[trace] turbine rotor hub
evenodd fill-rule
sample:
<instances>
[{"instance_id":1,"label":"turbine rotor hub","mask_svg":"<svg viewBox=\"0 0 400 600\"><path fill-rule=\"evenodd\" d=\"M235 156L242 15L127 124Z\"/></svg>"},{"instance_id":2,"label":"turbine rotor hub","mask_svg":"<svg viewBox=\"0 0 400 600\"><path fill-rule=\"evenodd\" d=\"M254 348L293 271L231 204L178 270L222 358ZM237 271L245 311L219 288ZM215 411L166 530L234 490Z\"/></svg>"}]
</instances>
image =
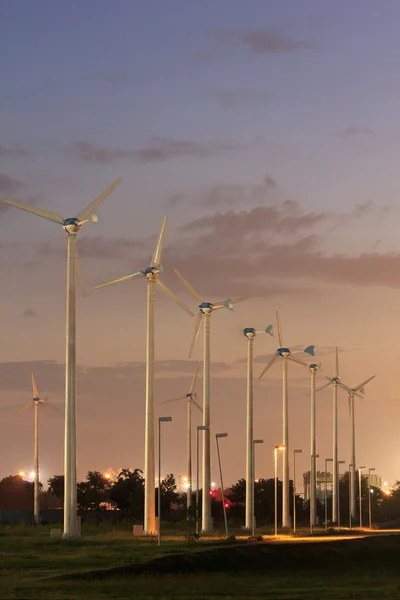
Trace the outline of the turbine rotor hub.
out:
<instances>
[{"instance_id":1,"label":"turbine rotor hub","mask_svg":"<svg viewBox=\"0 0 400 600\"><path fill-rule=\"evenodd\" d=\"M206 302L204 302L199 305L199 309L202 314L211 314L212 310L213 312L213 307L212 303Z\"/></svg>"},{"instance_id":2,"label":"turbine rotor hub","mask_svg":"<svg viewBox=\"0 0 400 600\"><path fill-rule=\"evenodd\" d=\"M256 335L256 330L253 328L245 328L243 331L244 336L249 339L251 339L255 337Z\"/></svg>"},{"instance_id":3,"label":"turbine rotor hub","mask_svg":"<svg viewBox=\"0 0 400 600\"><path fill-rule=\"evenodd\" d=\"M332 379L332 383L337 384L340 382L340 378L338 375L337 377L333 377Z\"/></svg>"},{"instance_id":4,"label":"turbine rotor hub","mask_svg":"<svg viewBox=\"0 0 400 600\"><path fill-rule=\"evenodd\" d=\"M157 267L153 266L152 267L148 267L144 272L145 275L148 280L155 281L157 278L159 274L159 270Z\"/></svg>"},{"instance_id":5,"label":"turbine rotor hub","mask_svg":"<svg viewBox=\"0 0 400 600\"><path fill-rule=\"evenodd\" d=\"M277 352L281 357L286 358L289 356L290 356L291 352L289 348L278 348Z\"/></svg>"},{"instance_id":6,"label":"turbine rotor hub","mask_svg":"<svg viewBox=\"0 0 400 600\"><path fill-rule=\"evenodd\" d=\"M81 226L79 220L76 218L69 218L64 220L64 222L63 227L66 232L70 234L75 234L80 230Z\"/></svg>"},{"instance_id":7,"label":"turbine rotor hub","mask_svg":"<svg viewBox=\"0 0 400 600\"><path fill-rule=\"evenodd\" d=\"M310 364L309 366L309 370L314 373L318 371L319 367L318 365L314 364Z\"/></svg>"}]
</instances>

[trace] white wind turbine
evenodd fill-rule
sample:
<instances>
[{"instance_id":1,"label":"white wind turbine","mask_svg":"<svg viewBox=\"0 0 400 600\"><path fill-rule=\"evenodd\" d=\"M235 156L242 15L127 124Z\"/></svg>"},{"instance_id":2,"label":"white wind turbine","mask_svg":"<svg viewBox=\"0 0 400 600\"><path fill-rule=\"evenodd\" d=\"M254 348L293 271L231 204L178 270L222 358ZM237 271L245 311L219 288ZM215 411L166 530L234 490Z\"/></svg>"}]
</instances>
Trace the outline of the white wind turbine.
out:
<instances>
[{"instance_id":1,"label":"white wind turbine","mask_svg":"<svg viewBox=\"0 0 400 600\"><path fill-rule=\"evenodd\" d=\"M147 338L146 355L146 386L145 427L145 467L144 471L145 485L144 510L144 534L149 535L156 533L155 503L155 452L154 447L155 425L154 390L154 340L155 336L154 315L155 285L191 316L195 316L191 310L163 283L159 279L161 267L161 256L168 215L166 213L154 251L150 266L144 269L115 280L110 281L96 286L92 289L97 289L119 283L145 277L147 281L147 323L146 334Z\"/></svg>"},{"instance_id":2,"label":"white wind turbine","mask_svg":"<svg viewBox=\"0 0 400 600\"><path fill-rule=\"evenodd\" d=\"M350 418L351 422L351 451L350 494L350 508L351 516L354 520L356 517L356 478L355 474L356 464L355 435L355 404L354 402L355 396L363 398L362 394L364 393L363 388L377 376L374 375L353 388L341 384L341 387L348 392Z\"/></svg>"},{"instance_id":3,"label":"white wind turbine","mask_svg":"<svg viewBox=\"0 0 400 600\"><path fill-rule=\"evenodd\" d=\"M283 395L282 399L283 405L283 431L282 446L284 447L283 454L282 500L282 527L286 528L290 528L290 507L289 478L289 430L288 407L288 360L307 367L306 363L293 356L294 353L304 352L314 356L314 346L308 346L302 351L298 351L292 352L288 347L284 347L283 335L278 311L276 311L277 324L279 341L279 347L262 372L259 377L260 380L280 356L283 360Z\"/></svg>"},{"instance_id":4,"label":"white wind turbine","mask_svg":"<svg viewBox=\"0 0 400 600\"><path fill-rule=\"evenodd\" d=\"M37 388L33 372L31 373L32 381L33 398L25 405L23 409L19 411L18 415L22 414L26 411L33 405L34 407L34 480L34 520L36 524L40 523L40 492L39 487L40 483L39 460L39 405L45 407L58 411L58 409L47 402L47 397L44 401L40 399Z\"/></svg>"},{"instance_id":5,"label":"white wind turbine","mask_svg":"<svg viewBox=\"0 0 400 600\"><path fill-rule=\"evenodd\" d=\"M196 400L195 388L198 372L197 368L192 380L189 392L181 396L163 401L163 403L167 403L185 399L187 400L187 509L189 509L191 505L192 493L192 403L201 413L203 410Z\"/></svg>"},{"instance_id":6,"label":"white wind turbine","mask_svg":"<svg viewBox=\"0 0 400 600\"><path fill-rule=\"evenodd\" d=\"M253 511L254 481L255 474L254 471L254 450L253 419L253 371L254 349L254 341L257 334L266 333L273 336L273 326L269 325L265 330L258 331L253 328L244 328L243 333L248 340L247 359L247 385L246 426L246 499L245 528L254 531L253 525L254 517Z\"/></svg>"},{"instance_id":7,"label":"white wind turbine","mask_svg":"<svg viewBox=\"0 0 400 600\"><path fill-rule=\"evenodd\" d=\"M338 415L337 392L339 387L347 391L350 389L342 383L339 373L339 364L338 347L336 347L335 352L336 359L335 360L335 373L333 378L326 377L327 383L324 384L316 389L317 392L331 385L333 389L333 460L332 468L333 472L332 499L332 521L335 525L337 521L338 511Z\"/></svg>"},{"instance_id":8,"label":"white wind turbine","mask_svg":"<svg viewBox=\"0 0 400 600\"><path fill-rule=\"evenodd\" d=\"M173 269L188 291L196 300L198 303L199 312L197 316L191 342L189 354L190 359L197 340L202 323L204 320L204 347L203 370L203 426L208 428L203 431L203 461L202 484L202 532L212 532L211 505L211 499L209 495L211 488L210 436L210 321L212 312L222 308L227 308L233 310L234 305L239 302L246 300L247 296L215 303L205 302L200 295L176 269Z\"/></svg>"},{"instance_id":9,"label":"white wind turbine","mask_svg":"<svg viewBox=\"0 0 400 600\"><path fill-rule=\"evenodd\" d=\"M64 477L65 488L64 499L64 529L63 538L69 538L80 537L77 522L77 485L76 462L76 276L79 280L80 272L76 244L76 237L83 224L90 222L97 223L97 216L93 213L96 209L122 181L121 177L116 181L75 217L64 219L60 214L11 200L3 200L8 204L61 225L67 234L67 280L66 303L66 373L65 396L65 434Z\"/></svg>"}]
</instances>

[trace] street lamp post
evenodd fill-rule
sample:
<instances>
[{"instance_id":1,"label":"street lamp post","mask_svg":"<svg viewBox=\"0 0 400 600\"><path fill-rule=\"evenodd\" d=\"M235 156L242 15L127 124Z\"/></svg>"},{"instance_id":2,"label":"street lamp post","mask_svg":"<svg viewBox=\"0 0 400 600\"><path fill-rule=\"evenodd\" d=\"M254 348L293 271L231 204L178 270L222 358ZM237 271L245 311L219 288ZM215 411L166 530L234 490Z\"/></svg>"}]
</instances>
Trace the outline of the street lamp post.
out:
<instances>
[{"instance_id":1,"label":"street lamp post","mask_svg":"<svg viewBox=\"0 0 400 600\"><path fill-rule=\"evenodd\" d=\"M162 545L161 544L161 422L171 422L173 418L169 416L167 417L159 417L158 432L158 480L159 478L158 485L158 525L157 530L158 542L158 546Z\"/></svg>"},{"instance_id":2,"label":"street lamp post","mask_svg":"<svg viewBox=\"0 0 400 600\"><path fill-rule=\"evenodd\" d=\"M301 453L304 451L301 449L295 449L293 452L293 533L296 533L296 454Z\"/></svg>"},{"instance_id":3,"label":"street lamp post","mask_svg":"<svg viewBox=\"0 0 400 600\"><path fill-rule=\"evenodd\" d=\"M359 476L359 524L361 530L362 528L362 470L366 468L365 466L361 466L358 468Z\"/></svg>"},{"instance_id":4,"label":"street lamp post","mask_svg":"<svg viewBox=\"0 0 400 600\"><path fill-rule=\"evenodd\" d=\"M317 509L316 511L317 505L316 489L317 481L317 459L319 458L319 454L314 454L316 455L311 455L311 460L314 467L314 471L315 475L314 480L314 508L311 501L311 497L312 491L310 493L310 532L313 533L314 522L317 525ZM312 474L310 470L310 490L311 490Z\"/></svg>"},{"instance_id":5,"label":"street lamp post","mask_svg":"<svg viewBox=\"0 0 400 600\"><path fill-rule=\"evenodd\" d=\"M353 473L352 469L354 469L356 464L352 463L350 464L349 465L349 530L352 530L352 479L352 473Z\"/></svg>"},{"instance_id":6,"label":"street lamp post","mask_svg":"<svg viewBox=\"0 0 400 600\"><path fill-rule=\"evenodd\" d=\"M338 505L338 510L337 514L338 520L337 519L338 526L338 530L340 530L340 476L339 469L340 469L339 465L341 464L345 464L345 461L341 460L343 461L338 461L338 493L337 497Z\"/></svg>"},{"instance_id":7,"label":"street lamp post","mask_svg":"<svg viewBox=\"0 0 400 600\"><path fill-rule=\"evenodd\" d=\"M253 485L252 502L252 535L254 538L255 534L255 519L256 521L255 514L255 468L255 447L253 446L253 450L252 454L253 460L252 470L253 476L252 487ZM253 445L258 444L262 444L263 443L263 439L255 439L257 440L253 440ZM250 485L250 482L247 482L247 485Z\"/></svg>"},{"instance_id":8,"label":"street lamp post","mask_svg":"<svg viewBox=\"0 0 400 600\"><path fill-rule=\"evenodd\" d=\"M371 530L372 526L372 516L371 497L371 472L376 470L374 469L376 468L369 468L368 473L368 496L369 502L368 506L369 512L369 527Z\"/></svg>"},{"instance_id":9,"label":"street lamp post","mask_svg":"<svg viewBox=\"0 0 400 600\"><path fill-rule=\"evenodd\" d=\"M222 438L226 437L229 435L226 433L218 433L220 434L216 434L216 441L218 461L219 466L220 478L222 498L223 514L224 517L225 531L226 538L228 538L228 528L226 510L224 494L223 478L219 447L219 439Z\"/></svg>"},{"instance_id":10,"label":"street lamp post","mask_svg":"<svg viewBox=\"0 0 400 600\"><path fill-rule=\"evenodd\" d=\"M333 458L326 458L325 461L325 492L324 497L325 521L325 531L327 531L328 525L328 520L327 522L328 517L327 502L327 463L329 462L333 462Z\"/></svg>"},{"instance_id":11,"label":"street lamp post","mask_svg":"<svg viewBox=\"0 0 400 600\"><path fill-rule=\"evenodd\" d=\"M195 519L195 532L197 536L199 533L199 431L206 431L210 428L208 426L198 425L196 433L196 496ZM204 495L204 489L203 492Z\"/></svg>"},{"instance_id":12,"label":"street lamp post","mask_svg":"<svg viewBox=\"0 0 400 600\"><path fill-rule=\"evenodd\" d=\"M278 534L278 514L277 510L278 504L278 489L277 466L277 455L278 451L282 451L286 449L285 445L276 445L274 448L274 533L276 537Z\"/></svg>"}]
</instances>

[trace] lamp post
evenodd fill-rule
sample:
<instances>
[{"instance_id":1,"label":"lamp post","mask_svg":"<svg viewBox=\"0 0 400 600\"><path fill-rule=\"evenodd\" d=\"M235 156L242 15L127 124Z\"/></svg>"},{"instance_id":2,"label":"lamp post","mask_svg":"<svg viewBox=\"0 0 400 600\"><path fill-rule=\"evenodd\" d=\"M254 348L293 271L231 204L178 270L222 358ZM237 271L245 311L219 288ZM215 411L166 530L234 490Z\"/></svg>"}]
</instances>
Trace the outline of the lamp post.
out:
<instances>
[{"instance_id":1,"label":"lamp post","mask_svg":"<svg viewBox=\"0 0 400 600\"><path fill-rule=\"evenodd\" d=\"M197 536L199 533L199 431L208 431L209 427L202 425L198 425L196 433L196 496L195 519L195 532ZM204 489L203 492L204 494Z\"/></svg>"},{"instance_id":2,"label":"lamp post","mask_svg":"<svg viewBox=\"0 0 400 600\"><path fill-rule=\"evenodd\" d=\"M361 466L358 468L359 478L359 526L361 530L362 528L362 470L366 468L365 466Z\"/></svg>"},{"instance_id":3,"label":"lamp post","mask_svg":"<svg viewBox=\"0 0 400 600\"><path fill-rule=\"evenodd\" d=\"M324 496L325 520L325 531L327 531L327 522L328 517L327 502L327 463L329 462L333 462L333 458L326 458L325 461L325 492Z\"/></svg>"},{"instance_id":4,"label":"lamp post","mask_svg":"<svg viewBox=\"0 0 400 600\"><path fill-rule=\"evenodd\" d=\"M225 503L224 492L223 479L221 461L220 457L219 444L219 439L227 437L229 435L226 433L220 433L215 435L216 441L218 461L219 466L220 478L221 489L222 499L223 512L226 538L228 538L228 530L226 510Z\"/></svg>"},{"instance_id":5,"label":"lamp post","mask_svg":"<svg viewBox=\"0 0 400 600\"><path fill-rule=\"evenodd\" d=\"M296 461L296 454L301 453L304 451L301 449L295 449L293 452L293 533L296 533Z\"/></svg>"},{"instance_id":6,"label":"lamp post","mask_svg":"<svg viewBox=\"0 0 400 600\"><path fill-rule=\"evenodd\" d=\"M159 478L158 487L158 525L157 529L158 541L158 546L162 545L161 544L161 422L171 422L173 418L169 416L167 417L159 417L158 432L158 480Z\"/></svg>"},{"instance_id":7,"label":"lamp post","mask_svg":"<svg viewBox=\"0 0 400 600\"><path fill-rule=\"evenodd\" d=\"M337 517L338 517L337 521L338 525L338 530L340 530L340 476L339 469L340 469L339 465L341 464L345 464L345 461L341 460L343 461L338 461L338 497L337 495L338 502Z\"/></svg>"},{"instance_id":8,"label":"lamp post","mask_svg":"<svg viewBox=\"0 0 400 600\"><path fill-rule=\"evenodd\" d=\"M255 474L255 447L253 446L253 454L252 452L253 459L253 463L252 468L253 476L252 487L253 485L252 502L252 535L254 538L255 534L255 519L256 521L255 514L255 478L254 480ZM255 439L257 440L253 440L253 445L258 444L262 444L263 443L263 439ZM248 482L247 485L250 485L250 482Z\"/></svg>"},{"instance_id":9,"label":"lamp post","mask_svg":"<svg viewBox=\"0 0 400 600\"><path fill-rule=\"evenodd\" d=\"M278 502L278 489L277 466L277 455L278 451L284 451L286 447L285 445L276 445L274 448L274 533L276 537L278 534L278 514L277 510Z\"/></svg>"},{"instance_id":10,"label":"lamp post","mask_svg":"<svg viewBox=\"0 0 400 600\"><path fill-rule=\"evenodd\" d=\"M355 468L355 464L350 462L349 467L349 530L352 530L352 485L353 469Z\"/></svg>"},{"instance_id":11,"label":"lamp post","mask_svg":"<svg viewBox=\"0 0 400 600\"><path fill-rule=\"evenodd\" d=\"M371 472L376 470L374 469L376 468L369 468L368 473L368 489L369 507L368 505L369 511L369 527L371 530L372 526L372 517L371 498Z\"/></svg>"}]
</instances>

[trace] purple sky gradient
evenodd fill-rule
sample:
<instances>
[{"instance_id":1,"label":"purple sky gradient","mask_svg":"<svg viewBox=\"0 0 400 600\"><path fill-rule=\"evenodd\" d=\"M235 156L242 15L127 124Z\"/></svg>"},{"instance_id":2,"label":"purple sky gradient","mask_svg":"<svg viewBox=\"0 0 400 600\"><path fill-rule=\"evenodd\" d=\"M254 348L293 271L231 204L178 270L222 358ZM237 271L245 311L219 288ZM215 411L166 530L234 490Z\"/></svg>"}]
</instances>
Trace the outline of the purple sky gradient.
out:
<instances>
[{"instance_id":1,"label":"purple sky gradient","mask_svg":"<svg viewBox=\"0 0 400 600\"><path fill-rule=\"evenodd\" d=\"M188 304L192 301L171 271L176 266L208 300L248 294L252 298L230 313L222 311L212 316L212 429L230 432L221 449L227 483L244 476L245 379L243 326L262 328L273 322L276 308L280 310L286 343L297 346L315 343L324 367L319 379L332 374L335 344L340 347L341 376L351 386L376 373L364 400L357 399L357 462L374 467L389 483L400 478L400 395L397 388L399 342L400 254L397 226L399 216L400 84L398 73L400 4L394 1L353 0L349 2L234 0L188 2L181 0L134 2L127 0L56 3L49 0L4 0L0 7L0 67L2 82L0 125L0 196L31 202L72 217L120 175L124 181L99 210L99 224L85 226L77 241L88 286L147 267L164 213L169 212L162 277ZM2 343L0 350L0 477L32 465L33 414L14 417L30 396L30 369L34 368L40 392L62 408L65 335L65 235L56 225L1 205L0 274L3 282ZM88 469L143 467L145 311L145 282L136 281L92 293L78 301L78 417L78 471L81 478ZM166 298L157 296L157 412L172 414L174 422L165 429L164 470L185 474L185 405L161 405L162 400L185 392L203 351L201 337L193 361L186 360L193 321ZM255 384L256 436L265 440L258 450L257 476L272 476L272 447L281 441L280 369L276 364L263 382ZM309 445L308 373L295 364L290 371L290 424L292 448L303 448L298 471L306 470ZM42 411L42 480L63 470L63 417ZM331 456L331 392L327 390L318 399L318 452L322 458ZM347 398L340 394L340 458L349 462L350 443ZM277 339L256 339L257 375L275 348ZM214 452L213 477L217 475Z\"/></svg>"}]
</instances>

